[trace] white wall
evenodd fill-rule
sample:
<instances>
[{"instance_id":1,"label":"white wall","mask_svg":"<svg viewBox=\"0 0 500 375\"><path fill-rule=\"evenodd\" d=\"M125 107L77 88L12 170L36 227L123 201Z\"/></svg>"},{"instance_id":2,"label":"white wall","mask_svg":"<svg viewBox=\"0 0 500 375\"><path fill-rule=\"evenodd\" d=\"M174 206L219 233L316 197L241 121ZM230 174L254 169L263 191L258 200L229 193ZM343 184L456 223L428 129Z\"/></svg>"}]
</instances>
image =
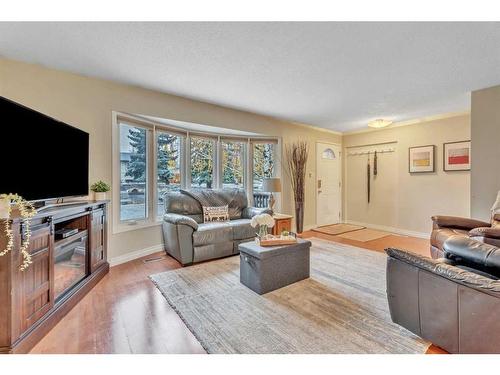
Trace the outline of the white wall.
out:
<instances>
[{"instance_id":1,"label":"white wall","mask_svg":"<svg viewBox=\"0 0 500 375\"><path fill-rule=\"evenodd\" d=\"M366 223L376 223L379 225L392 228L398 226L398 174L393 172L398 169L398 153L397 149L398 143L394 143L346 148L344 153L345 163L345 217L350 221ZM370 154L371 177L370 202L368 204L367 193L367 171L368 155L355 155L353 154L377 150L390 149L388 148L397 150L395 152L381 153L377 153L377 159L378 171L377 176L373 175L374 167L373 158L373 154ZM385 214L380 215L381 212Z\"/></svg>"},{"instance_id":2,"label":"white wall","mask_svg":"<svg viewBox=\"0 0 500 375\"><path fill-rule=\"evenodd\" d=\"M470 217L470 171L450 172L443 172L443 143L470 139L470 115L461 115L411 125L355 134L348 134L343 137L345 168L344 212L346 221L360 222L427 236L431 229L431 216L437 214L463 216ZM430 145L437 145L436 160L436 169L435 173L413 174L408 173L408 147ZM380 174L372 181L372 196L371 203L367 204L366 191L366 172L367 156L348 156L349 152L366 149L380 149L393 147L396 152L379 155L378 169ZM371 159L373 168L373 155Z\"/></svg>"},{"instance_id":3,"label":"white wall","mask_svg":"<svg viewBox=\"0 0 500 375\"><path fill-rule=\"evenodd\" d=\"M84 130L90 133L90 181L102 180L112 182L112 111L147 115L240 130L281 137L284 143L299 139L307 140L311 148L311 155L307 167L308 176L306 187L305 218L304 223L306 227L314 226L316 218L315 189L315 141L341 143L341 135L308 126L282 121L267 117L192 100L136 87L50 69L37 65L24 63L0 58L0 95L15 101ZM155 247L163 242L160 227L144 228L109 236L109 257L125 256L134 251ZM283 212L293 214L293 201L288 182L285 178L283 185Z\"/></svg>"},{"instance_id":4,"label":"white wall","mask_svg":"<svg viewBox=\"0 0 500 375\"><path fill-rule=\"evenodd\" d=\"M1 95L78 127L90 133L90 181L101 179L111 182L112 172L111 136L112 130L112 111L142 114L247 131L281 137L284 143L298 139L307 139L311 148L307 171L305 214L305 228L315 227L316 205L315 142L320 141L342 144L344 149L344 219L420 233L430 233L430 216L434 214L470 216L470 172L442 172L442 143L470 139L470 117L465 115L424 122L402 127L394 127L374 132L340 135L320 129L208 104L140 88L82 76L10 60L0 59L0 91ZM138 250L151 248L162 243L162 236L159 226L110 235L110 257L124 256ZM349 150L366 145L393 142L397 151L392 154L379 155L379 176L372 183L372 201L368 207L366 203L366 158L346 156ZM408 174L408 147L429 144L437 144L436 173L413 175ZM483 94L477 91L473 96L473 118L493 126L482 133L483 138L493 133L498 138L498 116L481 120L476 114ZM293 201L288 182L284 181L283 212L293 214ZM498 95L483 104L490 110L498 104ZM484 173L497 170L496 163L498 157L489 163ZM494 180L489 196L498 189ZM488 195L483 206L491 205L491 199Z\"/></svg>"},{"instance_id":5,"label":"white wall","mask_svg":"<svg viewBox=\"0 0 500 375\"><path fill-rule=\"evenodd\" d=\"M489 221L490 213L490 208L495 200L497 193L500 189L500 85L490 88L472 92L471 120L472 150L471 211L473 216L483 220Z\"/></svg>"}]
</instances>

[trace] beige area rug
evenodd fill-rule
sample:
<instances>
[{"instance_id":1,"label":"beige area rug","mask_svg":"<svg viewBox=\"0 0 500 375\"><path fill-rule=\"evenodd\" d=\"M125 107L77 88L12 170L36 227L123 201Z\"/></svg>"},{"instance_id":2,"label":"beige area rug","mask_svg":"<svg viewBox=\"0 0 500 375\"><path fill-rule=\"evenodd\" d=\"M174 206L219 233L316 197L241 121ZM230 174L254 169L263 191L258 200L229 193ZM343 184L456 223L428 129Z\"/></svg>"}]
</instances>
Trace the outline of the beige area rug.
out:
<instances>
[{"instance_id":1,"label":"beige area rug","mask_svg":"<svg viewBox=\"0 0 500 375\"><path fill-rule=\"evenodd\" d=\"M312 229L313 231L326 234L333 235L338 235L343 233L350 232L366 228L363 226L361 226L349 224L334 224L332 225L324 226Z\"/></svg>"},{"instance_id":2,"label":"beige area rug","mask_svg":"<svg viewBox=\"0 0 500 375\"><path fill-rule=\"evenodd\" d=\"M239 283L239 257L235 256L150 276L152 280L208 353L424 353L430 344L401 327L391 322L385 289L385 276L386 254L316 239L312 239L311 260L311 278L261 296Z\"/></svg>"},{"instance_id":3,"label":"beige area rug","mask_svg":"<svg viewBox=\"0 0 500 375\"><path fill-rule=\"evenodd\" d=\"M388 236L393 233L386 232L365 228L365 229L344 233L337 236L340 237L352 240L363 242L374 240Z\"/></svg>"}]
</instances>

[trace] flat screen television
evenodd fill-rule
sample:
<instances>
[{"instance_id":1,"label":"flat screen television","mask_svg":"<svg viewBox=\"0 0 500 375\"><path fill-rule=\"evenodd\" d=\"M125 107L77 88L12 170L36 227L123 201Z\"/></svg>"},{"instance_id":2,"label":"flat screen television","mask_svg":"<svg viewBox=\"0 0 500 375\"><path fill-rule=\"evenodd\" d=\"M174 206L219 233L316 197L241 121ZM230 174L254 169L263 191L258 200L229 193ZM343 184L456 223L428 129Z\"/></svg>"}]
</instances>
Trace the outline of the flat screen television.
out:
<instances>
[{"instance_id":1,"label":"flat screen television","mask_svg":"<svg viewBox=\"0 0 500 375\"><path fill-rule=\"evenodd\" d=\"M83 131L0 96L0 147L2 158L2 164L0 176L0 193L17 193L27 200L36 201L75 196L83 196L88 194L89 140L89 134Z\"/></svg>"}]
</instances>

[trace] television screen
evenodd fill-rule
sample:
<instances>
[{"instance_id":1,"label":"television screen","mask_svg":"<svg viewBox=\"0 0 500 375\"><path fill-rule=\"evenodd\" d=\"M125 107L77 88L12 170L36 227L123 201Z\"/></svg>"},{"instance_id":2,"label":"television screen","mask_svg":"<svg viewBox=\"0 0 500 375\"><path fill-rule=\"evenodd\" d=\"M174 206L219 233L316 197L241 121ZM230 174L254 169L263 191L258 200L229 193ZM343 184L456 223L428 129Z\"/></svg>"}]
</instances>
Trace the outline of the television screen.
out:
<instances>
[{"instance_id":1,"label":"television screen","mask_svg":"<svg viewBox=\"0 0 500 375\"><path fill-rule=\"evenodd\" d=\"M28 200L41 200L74 196L88 195L88 168L89 134L83 131L42 114L0 96L0 139L2 154L2 162L0 182L0 193L16 193Z\"/></svg>"}]
</instances>

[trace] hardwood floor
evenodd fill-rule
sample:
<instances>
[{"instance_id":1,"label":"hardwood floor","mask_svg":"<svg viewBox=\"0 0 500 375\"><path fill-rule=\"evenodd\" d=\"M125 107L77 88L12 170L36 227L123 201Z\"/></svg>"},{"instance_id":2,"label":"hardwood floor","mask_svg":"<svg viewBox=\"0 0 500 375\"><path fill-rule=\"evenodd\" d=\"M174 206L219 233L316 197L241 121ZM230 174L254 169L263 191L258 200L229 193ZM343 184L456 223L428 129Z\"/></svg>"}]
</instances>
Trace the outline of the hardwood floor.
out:
<instances>
[{"instance_id":1,"label":"hardwood floor","mask_svg":"<svg viewBox=\"0 0 500 375\"><path fill-rule=\"evenodd\" d=\"M315 237L346 244L371 250L383 252L385 248L392 247L400 248L412 251L419 254L430 257L430 244L428 239L396 235L391 235L374 240L363 242L344 238L337 236L310 231L305 231L302 235L303 238Z\"/></svg>"},{"instance_id":2,"label":"hardwood floor","mask_svg":"<svg viewBox=\"0 0 500 375\"><path fill-rule=\"evenodd\" d=\"M176 261L161 252L110 268L110 273L46 336L32 349L31 353L200 353L206 352L163 297L147 276L156 273L181 267ZM429 256L429 240L393 235L367 242L359 242L313 232L305 232L304 237L317 237L377 251L381 251L390 246L408 249ZM427 353L432 354L446 353L442 349L432 346Z\"/></svg>"},{"instance_id":3,"label":"hardwood floor","mask_svg":"<svg viewBox=\"0 0 500 375\"><path fill-rule=\"evenodd\" d=\"M200 353L205 353L204 350L176 313L169 305L147 276L156 273L181 267L174 259L166 256L162 252L110 268L110 273L51 331L32 349L31 353ZM161 260L147 262L142 261L156 257Z\"/></svg>"},{"instance_id":4,"label":"hardwood floor","mask_svg":"<svg viewBox=\"0 0 500 375\"><path fill-rule=\"evenodd\" d=\"M311 231L307 231L302 234L303 238L315 237L324 239L335 242L342 243L375 251L383 252L385 248L392 247L405 249L425 256L430 257L430 244L428 239L417 238L415 237L395 235L391 235L374 240L364 242L347 239L341 237L315 232ZM446 351L436 346L432 345L428 350L426 354L449 354Z\"/></svg>"}]
</instances>

